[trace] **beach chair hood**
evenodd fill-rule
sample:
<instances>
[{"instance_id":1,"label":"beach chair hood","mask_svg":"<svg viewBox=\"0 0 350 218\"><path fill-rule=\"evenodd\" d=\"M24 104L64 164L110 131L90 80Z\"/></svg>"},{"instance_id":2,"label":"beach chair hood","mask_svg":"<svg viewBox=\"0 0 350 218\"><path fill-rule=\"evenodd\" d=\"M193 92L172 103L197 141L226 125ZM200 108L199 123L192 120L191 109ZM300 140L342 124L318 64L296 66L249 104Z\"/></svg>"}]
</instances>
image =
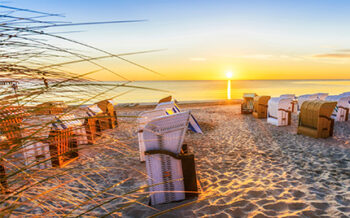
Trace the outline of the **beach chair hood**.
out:
<instances>
[{"instance_id":1,"label":"beach chair hood","mask_svg":"<svg viewBox=\"0 0 350 218\"><path fill-rule=\"evenodd\" d=\"M275 117L277 118L279 115L279 110L286 110L286 111L290 110L290 106L291 100L290 98L286 98L274 97L275 98L271 98L268 102L268 112L270 116Z\"/></svg>"},{"instance_id":2,"label":"beach chair hood","mask_svg":"<svg viewBox=\"0 0 350 218\"><path fill-rule=\"evenodd\" d=\"M319 117L325 117L330 118L331 115L334 109L337 104L337 102L331 102L319 100L315 100L311 101L306 101L302 104L301 109L300 117L300 121L303 126L306 126L312 128L317 128L318 122Z\"/></svg>"},{"instance_id":3,"label":"beach chair hood","mask_svg":"<svg viewBox=\"0 0 350 218\"><path fill-rule=\"evenodd\" d=\"M186 127L188 126L190 115L190 111L181 112L174 114L157 118L150 121L145 127L143 131L144 138L145 142L145 151L154 150L165 150L176 154L180 153L184 138L185 134ZM162 138L160 142L160 137Z\"/></svg>"},{"instance_id":4,"label":"beach chair hood","mask_svg":"<svg viewBox=\"0 0 350 218\"><path fill-rule=\"evenodd\" d=\"M258 96L255 94L257 93L244 93L243 96L243 98L250 98L254 99L254 97Z\"/></svg>"},{"instance_id":5,"label":"beach chair hood","mask_svg":"<svg viewBox=\"0 0 350 218\"><path fill-rule=\"evenodd\" d=\"M279 96L281 97L279 98L288 98L295 99L296 95L295 97L295 94L284 94Z\"/></svg>"},{"instance_id":6,"label":"beach chair hood","mask_svg":"<svg viewBox=\"0 0 350 218\"><path fill-rule=\"evenodd\" d=\"M317 95L317 99L321 100L325 100L328 95L328 93L316 93Z\"/></svg>"},{"instance_id":7,"label":"beach chair hood","mask_svg":"<svg viewBox=\"0 0 350 218\"><path fill-rule=\"evenodd\" d=\"M98 114L100 114L104 112L95 104L93 105L91 105L87 107L88 111L86 112L89 117L92 117Z\"/></svg>"},{"instance_id":8,"label":"beach chair hood","mask_svg":"<svg viewBox=\"0 0 350 218\"><path fill-rule=\"evenodd\" d=\"M181 111L177 104L175 98L174 100L169 102L165 102L157 104L156 109L167 109L167 114L170 114L177 113L181 112ZM188 127L191 131L202 134L203 132L194 116L191 113L190 118L190 119Z\"/></svg>"}]
</instances>

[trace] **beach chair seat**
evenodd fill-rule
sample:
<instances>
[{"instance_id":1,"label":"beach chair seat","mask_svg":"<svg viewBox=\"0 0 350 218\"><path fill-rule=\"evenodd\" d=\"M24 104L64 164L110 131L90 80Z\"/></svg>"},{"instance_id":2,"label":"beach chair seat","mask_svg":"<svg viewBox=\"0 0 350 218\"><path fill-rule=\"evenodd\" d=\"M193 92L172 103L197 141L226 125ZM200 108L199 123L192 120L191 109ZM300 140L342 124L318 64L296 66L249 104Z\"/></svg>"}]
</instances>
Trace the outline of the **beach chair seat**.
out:
<instances>
[{"instance_id":1,"label":"beach chair seat","mask_svg":"<svg viewBox=\"0 0 350 218\"><path fill-rule=\"evenodd\" d=\"M244 114L249 114L253 113L254 105L254 97L257 96L255 93L244 93L243 96L243 101L241 105L241 113Z\"/></svg>"},{"instance_id":2,"label":"beach chair seat","mask_svg":"<svg viewBox=\"0 0 350 218\"><path fill-rule=\"evenodd\" d=\"M20 145L22 149L18 150L16 159L19 160L16 164L28 170L38 170L52 167L50 151L49 143L48 139L52 124L52 122L56 122L54 115L43 115L39 116L35 116L27 117L21 124L22 139Z\"/></svg>"},{"instance_id":3,"label":"beach chair seat","mask_svg":"<svg viewBox=\"0 0 350 218\"><path fill-rule=\"evenodd\" d=\"M299 118L298 128L297 133L305 135L316 138L326 138L333 135L334 119L331 118L332 113L338 102L331 102L319 100L312 100L310 101L304 101L301 107Z\"/></svg>"},{"instance_id":4,"label":"beach chair seat","mask_svg":"<svg viewBox=\"0 0 350 218\"><path fill-rule=\"evenodd\" d=\"M176 113L182 112L181 111L177 104L176 105L176 100L172 100L174 101L158 103L155 109L167 109L167 114L171 114ZM191 114L190 117L188 128L192 131L196 133L198 133L203 134L202 130L195 117Z\"/></svg>"},{"instance_id":5,"label":"beach chair seat","mask_svg":"<svg viewBox=\"0 0 350 218\"><path fill-rule=\"evenodd\" d=\"M256 96L255 98L254 96L253 109L253 116L256 118L267 118L267 114L268 102L271 97L269 96Z\"/></svg>"},{"instance_id":6,"label":"beach chair seat","mask_svg":"<svg viewBox=\"0 0 350 218\"><path fill-rule=\"evenodd\" d=\"M332 118L336 120L334 121L341 121L339 122L346 121L347 121L349 116L350 102L350 96L335 95L333 96L328 96L326 99L326 101L333 101L337 102L337 106L335 108L332 113Z\"/></svg>"},{"instance_id":7,"label":"beach chair seat","mask_svg":"<svg viewBox=\"0 0 350 218\"><path fill-rule=\"evenodd\" d=\"M145 153L144 155L145 149L145 145L143 137L143 130L147 123L154 119L158 117L165 116L167 115L166 110L168 109L154 109L156 110L147 111L140 113L137 120L138 126L138 135L139 147L140 157L140 161L143 162L145 161Z\"/></svg>"},{"instance_id":8,"label":"beach chair seat","mask_svg":"<svg viewBox=\"0 0 350 218\"><path fill-rule=\"evenodd\" d=\"M118 124L117 119L117 113L114 107L115 105L114 101L110 99L108 100L104 100L96 103L98 107L102 110L106 117L109 123L110 130L111 129L116 128Z\"/></svg>"},{"instance_id":9,"label":"beach chair seat","mask_svg":"<svg viewBox=\"0 0 350 218\"><path fill-rule=\"evenodd\" d=\"M267 122L274 125L279 126L283 126L290 125L291 123L291 103L292 99L290 98L281 97L277 97L275 98L271 98L268 102L268 109Z\"/></svg>"},{"instance_id":10,"label":"beach chair seat","mask_svg":"<svg viewBox=\"0 0 350 218\"><path fill-rule=\"evenodd\" d=\"M23 143L23 146L22 151L25 164L28 169L32 170L34 169L39 170L49 168L53 167L52 166L50 152L49 144L45 141L29 141L25 143Z\"/></svg>"},{"instance_id":11,"label":"beach chair seat","mask_svg":"<svg viewBox=\"0 0 350 218\"><path fill-rule=\"evenodd\" d=\"M186 162L183 162L180 154L189 120L190 116L190 111L172 114L172 115L159 117L148 122L143 131L143 137L145 145L145 156L149 188L151 193L151 205L155 205L165 203L182 200L186 199L186 191L193 193L197 192L196 179L194 161L194 157L189 157L187 153L187 160L192 158L192 166L186 166ZM183 175L192 174L185 179ZM185 186L185 180L190 183ZM186 190L187 187L193 190ZM187 164L191 162L190 160Z\"/></svg>"}]
</instances>

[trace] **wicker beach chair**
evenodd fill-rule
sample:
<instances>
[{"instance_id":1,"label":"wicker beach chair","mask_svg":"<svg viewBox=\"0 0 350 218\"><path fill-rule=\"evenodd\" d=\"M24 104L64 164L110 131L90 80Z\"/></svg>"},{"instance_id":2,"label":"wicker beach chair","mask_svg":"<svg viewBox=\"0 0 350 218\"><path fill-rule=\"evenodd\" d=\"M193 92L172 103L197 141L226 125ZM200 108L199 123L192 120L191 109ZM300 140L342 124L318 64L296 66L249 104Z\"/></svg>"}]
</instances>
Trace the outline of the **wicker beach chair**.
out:
<instances>
[{"instance_id":1,"label":"wicker beach chair","mask_svg":"<svg viewBox=\"0 0 350 218\"><path fill-rule=\"evenodd\" d=\"M281 97L279 98L290 98L291 100L290 111L293 112L297 112L298 110L298 102L296 98L296 95L294 94L283 94L279 96Z\"/></svg>"},{"instance_id":2,"label":"wicker beach chair","mask_svg":"<svg viewBox=\"0 0 350 218\"><path fill-rule=\"evenodd\" d=\"M49 101L51 102L46 102L38 105L34 107L32 112L35 114L40 115L55 115L63 113L67 108L68 106L62 101Z\"/></svg>"},{"instance_id":3,"label":"wicker beach chair","mask_svg":"<svg viewBox=\"0 0 350 218\"><path fill-rule=\"evenodd\" d=\"M78 158L79 154L78 153L78 146L77 139L74 134L74 124L68 123L56 122L58 123L52 123L52 128L49 134L50 153L53 167L63 167Z\"/></svg>"},{"instance_id":4,"label":"wicker beach chair","mask_svg":"<svg viewBox=\"0 0 350 218\"><path fill-rule=\"evenodd\" d=\"M274 125L279 126L283 126L290 125L291 123L291 103L292 99L291 98L277 97L275 98L271 98L268 102L268 109L267 122Z\"/></svg>"},{"instance_id":5,"label":"wicker beach chair","mask_svg":"<svg viewBox=\"0 0 350 218\"><path fill-rule=\"evenodd\" d=\"M24 118L28 116L28 114L24 109L23 107L15 106L2 105L0 108L0 131L6 136L9 143L18 144L21 139L21 133L20 126Z\"/></svg>"},{"instance_id":6,"label":"wicker beach chair","mask_svg":"<svg viewBox=\"0 0 350 218\"><path fill-rule=\"evenodd\" d=\"M314 100L310 101L304 101L301 107L299 117L299 121L297 133L309 136L316 138L326 138L333 135L333 131L334 121L331 117L333 111L337 104L337 102L331 102L319 100Z\"/></svg>"},{"instance_id":7,"label":"wicker beach chair","mask_svg":"<svg viewBox=\"0 0 350 218\"><path fill-rule=\"evenodd\" d=\"M52 167L50 151L48 138L51 128L52 122L55 122L55 117L52 115L43 115L39 116L35 116L27 117L21 124L22 139L21 144L21 149L17 153L16 159L21 161L15 163L20 167L24 167L29 170L35 170L48 168Z\"/></svg>"},{"instance_id":8,"label":"wicker beach chair","mask_svg":"<svg viewBox=\"0 0 350 218\"><path fill-rule=\"evenodd\" d=\"M253 109L253 116L256 118L267 118L267 114L268 102L271 97L269 96L256 96L255 98L254 96Z\"/></svg>"},{"instance_id":9,"label":"wicker beach chair","mask_svg":"<svg viewBox=\"0 0 350 218\"><path fill-rule=\"evenodd\" d=\"M88 142L86 130L82 120L81 119L77 119L75 115L73 114L63 114L65 115L57 116L56 117L56 121L61 124L65 126L69 126L72 128L75 139L76 137L77 145L83 145L88 144Z\"/></svg>"},{"instance_id":10,"label":"wicker beach chair","mask_svg":"<svg viewBox=\"0 0 350 218\"><path fill-rule=\"evenodd\" d=\"M253 113L254 105L253 107L254 103L254 97L257 96L255 93L244 93L243 96L243 101L241 105L241 113L244 114L249 114Z\"/></svg>"},{"instance_id":11,"label":"wicker beach chair","mask_svg":"<svg viewBox=\"0 0 350 218\"><path fill-rule=\"evenodd\" d=\"M325 100L328 95L328 93L316 93L317 97L317 99L321 100Z\"/></svg>"},{"instance_id":12,"label":"wicker beach chair","mask_svg":"<svg viewBox=\"0 0 350 218\"><path fill-rule=\"evenodd\" d=\"M94 144L96 140L97 137L100 136L103 130L101 119L98 118L102 116L103 116L103 111L96 105L92 105L87 107L87 111L86 112L87 116L84 121L84 125L86 130L88 142L90 144Z\"/></svg>"},{"instance_id":13,"label":"wicker beach chair","mask_svg":"<svg viewBox=\"0 0 350 218\"><path fill-rule=\"evenodd\" d=\"M96 103L98 106L105 114L110 123L109 126L110 124L111 129L115 128L118 125L117 120L117 113L114 107L115 105L114 101L110 99L108 100L104 100Z\"/></svg>"},{"instance_id":14,"label":"wicker beach chair","mask_svg":"<svg viewBox=\"0 0 350 218\"><path fill-rule=\"evenodd\" d=\"M164 102L157 104L156 108L154 109L167 109L167 114L171 114L176 113L182 112L181 111L177 104L176 105L176 100L175 100L168 102ZM202 130L199 125L197 121L193 115L191 113L190 117L189 124L188 128L192 131L196 133L198 133L203 134Z\"/></svg>"},{"instance_id":15,"label":"wicker beach chair","mask_svg":"<svg viewBox=\"0 0 350 218\"><path fill-rule=\"evenodd\" d=\"M326 101L333 101L337 102L337 105L333 111L332 116L333 119L335 119L335 121L347 121L349 116L350 102L350 96L335 95L333 96L327 96Z\"/></svg>"},{"instance_id":16,"label":"wicker beach chair","mask_svg":"<svg viewBox=\"0 0 350 218\"><path fill-rule=\"evenodd\" d=\"M145 144L145 156L147 172L149 177L148 182L150 191L152 194L150 204L155 205L175 201L184 200L186 197L186 192L193 193L197 192L196 177L195 172L194 159L194 155L188 155L181 156L180 153L184 139L185 133L189 122L190 112L182 112L167 116L163 116L152 120L145 127L143 133L143 137Z\"/></svg>"},{"instance_id":17,"label":"wicker beach chair","mask_svg":"<svg viewBox=\"0 0 350 218\"><path fill-rule=\"evenodd\" d=\"M299 96L298 95L297 101L298 99L298 109L297 107L298 113L300 113L301 105L304 103L302 102L313 100L317 100L318 95L316 94L307 94Z\"/></svg>"},{"instance_id":18,"label":"wicker beach chair","mask_svg":"<svg viewBox=\"0 0 350 218\"><path fill-rule=\"evenodd\" d=\"M350 92L345 92L339 95L343 96L350 96Z\"/></svg>"},{"instance_id":19,"label":"wicker beach chair","mask_svg":"<svg viewBox=\"0 0 350 218\"><path fill-rule=\"evenodd\" d=\"M154 119L158 117L165 116L167 115L166 110L167 109L154 109L156 110L147 111L143 112L139 115L137 120L138 126L138 135L139 147L140 157L140 161L143 162L145 161L145 154L144 156L145 149L145 145L143 137L143 130L147 123Z\"/></svg>"}]
</instances>

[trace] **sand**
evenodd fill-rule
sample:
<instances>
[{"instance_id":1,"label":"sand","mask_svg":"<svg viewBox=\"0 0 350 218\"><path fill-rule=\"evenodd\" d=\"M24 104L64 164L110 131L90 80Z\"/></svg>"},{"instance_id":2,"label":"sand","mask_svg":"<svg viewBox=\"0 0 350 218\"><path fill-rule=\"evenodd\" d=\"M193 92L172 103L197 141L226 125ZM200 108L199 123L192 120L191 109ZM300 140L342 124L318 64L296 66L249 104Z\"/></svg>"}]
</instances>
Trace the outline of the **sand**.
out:
<instances>
[{"instance_id":1,"label":"sand","mask_svg":"<svg viewBox=\"0 0 350 218\"><path fill-rule=\"evenodd\" d=\"M83 147L78 160L65 168L47 170L47 175L60 172L64 175L34 188L32 193L41 193L53 187L61 186L50 191L45 197L41 196L36 199L39 203L17 208L14 213L19 214L24 211L44 215L62 215L80 205L71 215L78 215L90 208L90 211L84 215L100 216L114 212L112 216L135 217L145 217L168 212L163 217L196 217L200 216L227 217L334 217L350 217L350 122L335 122L334 138L316 139L296 134L297 124L297 115L293 115L292 126L278 127L268 124L264 119L258 120L249 115L240 115L240 105L187 104L179 107L191 110L199 122L204 132L204 135L188 132L184 141L195 155L197 172L202 192L198 198L149 208L147 189L141 189L147 185L145 164L139 162L136 120L138 113L152 108L144 106L118 108L119 124L117 129L107 131L97 144ZM26 202L29 198L29 192L22 195L21 201ZM103 202L102 207L93 208ZM70 168L75 169L65 174Z\"/></svg>"}]
</instances>

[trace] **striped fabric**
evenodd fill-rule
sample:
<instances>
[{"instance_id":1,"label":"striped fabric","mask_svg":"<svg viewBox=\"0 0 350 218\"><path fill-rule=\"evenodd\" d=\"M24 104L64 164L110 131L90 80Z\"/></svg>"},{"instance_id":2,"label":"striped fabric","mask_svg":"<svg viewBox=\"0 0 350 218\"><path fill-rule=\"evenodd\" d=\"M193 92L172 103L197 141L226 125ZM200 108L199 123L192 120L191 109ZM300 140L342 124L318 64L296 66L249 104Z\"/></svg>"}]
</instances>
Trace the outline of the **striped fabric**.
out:
<instances>
[{"instance_id":1,"label":"striped fabric","mask_svg":"<svg viewBox=\"0 0 350 218\"><path fill-rule=\"evenodd\" d=\"M103 112L98 106L94 104L95 105L88 106L88 111L86 112L89 117L92 117L100 113L104 113Z\"/></svg>"},{"instance_id":2,"label":"striped fabric","mask_svg":"<svg viewBox=\"0 0 350 218\"><path fill-rule=\"evenodd\" d=\"M159 103L156 108L156 109L161 108L168 108L167 113L169 115L174 113L178 113L182 111L180 109L178 106L175 102L176 101L173 101L169 102ZM191 113L190 117L189 124L188 128L192 131L194 132L203 134L203 133L197 121L193 115Z\"/></svg>"}]
</instances>

